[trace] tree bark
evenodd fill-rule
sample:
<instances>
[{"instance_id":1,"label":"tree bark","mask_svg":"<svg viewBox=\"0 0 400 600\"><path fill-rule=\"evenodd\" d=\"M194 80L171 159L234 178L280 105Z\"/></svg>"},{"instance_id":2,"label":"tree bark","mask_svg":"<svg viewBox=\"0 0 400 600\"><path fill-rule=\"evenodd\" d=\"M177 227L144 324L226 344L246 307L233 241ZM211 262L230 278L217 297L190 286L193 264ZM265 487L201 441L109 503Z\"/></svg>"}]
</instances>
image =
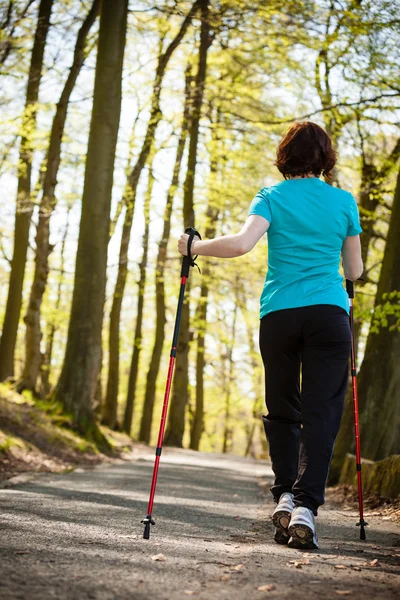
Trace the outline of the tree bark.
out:
<instances>
[{"instance_id":1,"label":"tree bark","mask_svg":"<svg viewBox=\"0 0 400 600\"><path fill-rule=\"evenodd\" d=\"M137 189L141 173L152 150L157 126L161 119L160 98L163 80L169 60L183 38L198 8L198 2L195 2L184 20L178 33L165 52L160 54L156 71L151 102L150 116L140 154L128 178L125 195L126 210L120 248L118 272L110 315L109 364L106 398L103 419L104 423L111 427L115 426L117 409L119 382L119 349L120 341L119 330L122 304L128 272L128 251L131 233Z\"/></svg>"},{"instance_id":2,"label":"tree bark","mask_svg":"<svg viewBox=\"0 0 400 600\"><path fill-rule=\"evenodd\" d=\"M192 80L190 66L186 71L185 100L180 137L178 141L177 151L171 183L168 191L164 216L164 223L162 236L159 245L156 266L155 284L156 290L156 317L155 338L149 367L146 380L146 388L139 435L139 440L150 444L151 429L156 391L156 387L163 347L166 318L165 291L164 281L168 242L170 237L171 220L174 197L178 186L182 160L186 142L190 116L190 88Z\"/></svg>"},{"instance_id":3,"label":"tree bark","mask_svg":"<svg viewBox=\"0 0 400 600\"><path fill-rule=\"evenodd\" d=\"M384 458L392 453L400 453L400 417L398 408L400 401L400 371L398 357L400 353L400 333L398 329L390 330L391 318L388 317L388 327L380 328L379 333L371 331L368 337L364 359L358 377L358 387L361 433L361 448L362 456L374 460ZM400 171L399 171L392 209L391 217L382 265L372 322L379 306L384 302L384 294L400 290L400 237L398 233L400 226ZM352 394L349 388L346 398L346 409L337 441L331 467L330 482L335 483L338 479L347 452L352 452L354 448L354 423L352 417Z\"/></svg>"},{"instance_id":4,"label":"tree bark","mask_svg":"<svg viewBox=\"0 0 400 600\"><path fill-rule=\"evenodd\" d=\"M139 271L140 275L139 277L136 324L135 328L133 350L129 375L127 396L123 424L123 430L130 436L132 423L139 363L142 341L142 331L143 317L144 299L146 280L146 274L148 255L150 220L150 205L154 181L152 165L149 166L149 180L144 205L144 212L145 228L143 238L143 253Z\"/></svg>"},{"instance_id":5,"label":"tree bark","mask_svg":"<svg viewBox=\"0 0 400 600\"><path fill-rule=\"evenodd\" d=\"M48 277L49 268L48 261L52 248L50 244L50 219L56 205L55 190L60 162L62 138L65 126L69 101L71 95L85 58L85 47L88 34L99 12L100 0L94 0L91 8L79 31L76 42L73 62L58 103L52 125L46 163L46 170L44 175L43 194L40 204L36 240L35 272L30 294L29 305L24 319L26 326L25 351L25 364L21 381L18 386L18 392L28 388L36 393L36 384L39 373L41 361L40 343L42 336L40 324L40 312Z\"/></svg>"},{"instance_id":6,"label":"tree bark","mask_svg":"<svg viewBox=\"0 0 400 600\"><path fill-rule=\"evenodd\" d=\"M191 122L187 172L184 187L184 202L183 213L184 227L194 227L194 217L193 196L197 157L197 152L199 129L206 77L207 55L210 44L209 0L200 0L199 4L201 8L201 21L199 59L195 89L193 97L193 109ZM182 310L179 339L178 341L175 374L170 407L167 430L165 436L165 445L182 447L185 424L185 413L189 398L188 387L189 324L189 312L190 279L188 279L186 285L186 292Z\"/></svg>"},{"instance_id":7,"label":"tree bark","mask_svg":"<svg viewBox=\"0 0 400 600\"><path fill-rule=\"evenodd\" d=\"M0 346L0 382L14 375L14 355L21 309L24 277L29 238L30 222L33 209L31 199L31 173L34 147L33 138L36 127L37 107L42 70L45 45L50 22L53 0L40 0L38 18L31 58L22 128L22 133L19 156L17 196L15 219L14 245L7 301Z\"/></svg>"},{"instance_id":8,"label":"tree bark","mask_svg":"<svg viewBox=\"0 0 400 600\"><path fill-rule=\"evenodd\" d=\"M53 322L48 323L47 331L46 346L44 354L41 355L40 376L40 387L39 396L43 398L49 395L51 390L50 379L52 354L53 352L54 337L56 332L56 326L53 320ZM60 254L60 270L57 291L57 297L54 309L56 314L58 313L61 303L62 293L65 271L65 250L69 227L69 216L71 208L68 206L67 216L67 220L62 240Z\"/></svg>"},{"instance_id":9,"label":"tree bark","mask_svg":"<svg viewBox=\"0 0 400 600\"><path fill-rule=\"evenodd\" d=\"M128 0L103 0L101 11L93 106L90 128L82 206L82 211L76 263L74 288L65 359L55 395L62 403L66 412L72 415L74 424L81 432L104 444L104 440L96 424L93 409L93 399L95 395L101 355L101 339L106 280L107 252L110 228L110 215L115 153L120 118L122 71L127 22Z\"/></svg>"},{"instance_id":10,"label":"tree bark","mask_svg":"<svg viewBox=\"0 0 400 600\"><path fill-rule=\"evenodd\" d=\"M202 280L199 304L196 316L197 342L196 367L196 376L195 409L191 427L190 448L198 451L201 438L204 428L204 379L205 357L205 336L207 325L207 313L210 275L210 268L209 263L206 259L202 272ZM219 211L215 204L215 200L213 190L216 185L216 177L218 166L218 150L219 134L218 129L220 125L220 113L217 109L216 121L213 125L210 176L210 187L209 194L210 198L206 214L206 226L204 234L205 239L211 239L215 237L218 219Z\"/></svg>"},{"instance_id":11,"label":"tree bark","mask_svg":"<svg viewBox=\"0 0 400 600\"><path fill-rule=\"evenodd\" d=\"M238 306L236 301L235 305L232 326L231 339L231 343L227 350L227 358L229 366L228 371L228 378L225 387L225 406L224 427L222 453L226 453L230 451L232 446L232 429L230 425L231 413L231 387L233 376L234 363L232 359L232 356L236 333L236 328L237 310Z\"/></svg>"}]
</instances>

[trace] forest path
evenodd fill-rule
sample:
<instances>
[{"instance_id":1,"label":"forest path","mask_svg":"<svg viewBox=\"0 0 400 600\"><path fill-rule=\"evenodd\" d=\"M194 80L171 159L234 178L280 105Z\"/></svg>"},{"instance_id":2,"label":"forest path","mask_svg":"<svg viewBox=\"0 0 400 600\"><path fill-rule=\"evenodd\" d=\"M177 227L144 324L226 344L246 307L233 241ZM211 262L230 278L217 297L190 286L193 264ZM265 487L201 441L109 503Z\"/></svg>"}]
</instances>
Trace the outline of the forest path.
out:
<instances>
[{"instance_id":1,"label":"forest path","mask_svg":"<svg viewBox=\"0 0 400 600\"><path fill-rule=\"evenodd\" d=\"M29 482L0 490L0 599L119 600L182 600L191 596L204 600L229 598L230 600L267 598L336 598L340 595L365 599L374 598L388 599L400 597L400 526L375 518L368 529L366 542L360 542L355 513L327 504L320 512L317 522L321 550L307 553L276 545L272 540L272 526L268 518L274 505L260 488L260 477L271 479L271 470L266 462L223 455L198 453L166 448L162 455L154 514L156 522L149 541L142 540L143 528L140 522L146 512L154 455L149 449L139 449L135 461L60 475L48 474L36 476ZM167 560L153 560L160 553Z\"/></svg>"}]
</instances>

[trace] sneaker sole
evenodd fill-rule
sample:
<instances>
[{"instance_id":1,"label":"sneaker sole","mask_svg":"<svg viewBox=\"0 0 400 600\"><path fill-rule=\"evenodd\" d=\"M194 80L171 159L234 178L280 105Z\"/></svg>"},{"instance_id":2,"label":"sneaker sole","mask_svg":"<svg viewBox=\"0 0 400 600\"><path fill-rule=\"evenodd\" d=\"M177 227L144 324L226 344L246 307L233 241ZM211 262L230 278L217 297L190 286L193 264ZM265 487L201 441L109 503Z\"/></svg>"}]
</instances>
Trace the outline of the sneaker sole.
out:
<instances>
[{"instance_id":1,"label":"sneaker sole","mask_svg":"<svg viewBox=\"0 0 400 600\"><path fill-rule=\"evenodd\" d=\"M306 525L299 524L295 525L289 526L288 532L290 537L288 544L289 547L299 549L318 549L318 545L314 541L314 535L313 531L310 527Z\"/></svg>"},{"instance_id":2,"label":"sneaker sole","mask_svg":"<svg viewBox=\"0 0 400 600\"><path fill-rule=\"evenodd\" d=\"M288 531L289 525L291 518L291 513L288 511L281 510L283 511L278 511L273 514L272 519L274 526L278 529L283 530L288 536Z\"/></svg>"},{"instance_id":3,"label":"sneaker sole","mask_svg":"<svg viewBox=\"0 0 400 600\"><path fill-rule=\"evenodd\" d=\"M291 513L287 511L276 511L272 517L272 521L277 531L274 536L275 542L279 544L287 544L289 540L289 534L288 529L291 517Z\"/></svg>"}]
</instances>

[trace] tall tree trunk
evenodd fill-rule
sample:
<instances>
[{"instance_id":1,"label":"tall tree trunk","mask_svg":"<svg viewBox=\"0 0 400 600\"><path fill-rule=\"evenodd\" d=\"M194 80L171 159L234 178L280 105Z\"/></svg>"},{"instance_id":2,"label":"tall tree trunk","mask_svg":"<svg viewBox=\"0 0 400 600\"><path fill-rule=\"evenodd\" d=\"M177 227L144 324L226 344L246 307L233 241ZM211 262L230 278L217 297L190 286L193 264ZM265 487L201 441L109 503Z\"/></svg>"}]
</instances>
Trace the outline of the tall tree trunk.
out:
<instances>
[{"instance_id":1,"label":"tall tree trunk","mask_svg":"<svg viewBox=\"0 0 400 600\"><path fill-rule=\"evenodd\" d=\"M52 125L46 163L46 169L44 177L43 194L39 209L39 216L36 239L35 269L28 308L24 320L26 325L25 352L25 364L21 381L18 387L20 392L24 389L36 391L36 384L39 373L41 360L40 344L42 335L40 325L40 314L42 302L47 282L49 269L48 262L52 248L50 244L50 219L56 205L55 190L60 162L62 138L65 126L69 101L71 95L85 58L85 47L88 34L99 12L100 0L94 0L91 9L81 27L78 34L75 49L73 63L59 100Z\"/></svg>"},{"instance_id":2,"label":"tall tree trunk","mask_svg":"<svg viewBox=\"0 0 400 600\"><path fill-rule=\"evenodd\" d=\"M53 350L54 338L56 331L56 326L54 321L50 321L48 324L47 330L46 347L42 359L40 367L40 381L41 383L39 395L42 398L48 396L51 390L50 381L51 363ZM57 296L55 306L54 305L55 314L57 314L60 308L64 281L65 269L65 250L69 227L69 216L71 207L68 207L66 224L62 240L60 254L60 269L57 290Z\"/></svg>"},{"instance_id":3,"label":"tall tree trunk","mask_svg":"<svg viewBox=\"0 0 400 600\"><path fill-rule=\"evenodd\" d=\"M76 263L74 288L65 359L55 395L61 401L66 411L72 415L75 426L83 433L104 442L96 424L92 404L96 389L101 353L101 339L106 281L107 251L110 229L110 215L115 153L120 117L122 72L128 9L128 0L103 0L102 4L95 79L93 107L90 129L82 205L82 211Z\"/></svg>"},{"instance_id":4,"label":"tall tree trunk","mask_svg":"<svg viewBox=\"0 0 400 600\"><path fill-rule=\"evenodd\" d=\"M53 0L41 0L39 7L38 19L32 52L26 96L25 108L23 117L18 170L18 179L14 237L14 247L6 308L0 345L0 381L12 376L14 372L14 355L21 309L24 277L29 237L30 222L33 209L31 199L31 173L34 147L33 140L36 127L37 107L42 70L45 45L50 22Z\"/></svg>"},{"instance_id":5,"label":"tall tree trunk","mask_svg":"<svg viewBox=\"0 0 400 600\"><path fill-rule=\"evenodd\" d=\"M193 193L197 159L197 151L200 119L203 100L206 76L207 55L210 44L209 0L200 0L201 14L201 23L199 57L198 69L193 100L193 109L191 122L187 172L184 187L184 200L183 213L184 227L194 227ZM188 366L189 344L189 312L190 279L187 280L186 287L186 294L182 310L174 380L167 429L165 436L165 445L182 447L185 424L185 414L188 401Z\"/></svg>"},{"instance_id":6,"label":"tall tree trunk","mask_svg":"<svg viewBox=\"0 0 400 600\"><path fill-rule=\"evenodd\" d=\"M232 430L230 421L231 419L231 386L233 379L233 375L234 363L232 359L233 348L234 346L236 334L236 324L238 304L236 301L235 305L232 324L231 339L231 344L227 348L227 358L229 366L228 371L228 377L225 383L225 407L224 424L223 443L222 452L226 453L230 451L232 446Z\"/></svg>"},{"instance_id":7,"label":"tall tree trunk","mask_svg":"<svg viewBox=\"0 0 400 600\"><path fill-rule=\"evenodd\" d=\"M196 370L195 410L191 427L190 448L198 451L201 437L204 429L204 379L205 357L205 336L207 325L207 314L209 289L210 271L209 261L207 259L202 271L202 280L199 303L196 316L197 341ZM218 153L219 149L218 144L219 139L220 113L218 109L216 119L213 126L211 149L211 154L209 202L206 214L206 226L204 234L205 239L215 238L219 211L215 204L214 190L216 187L216 177L218 166Z\"/></svg>"},{"instance_id":8,"label":"tall tree trunk","mask_svg":"<svg viewBox=\"0 0 400 600\"><path fill-rule=\"evenodd\" d=\"M143 253L139 271L138 295L137 304L137 313L132 356L128 384L127 396L123 422L123 430L130 435L131 430L135 397L140 355L142 343L142 330L144 301L149 240L150 218L150 205L154 181L152 165L149 166L149 177L147 191L144 204L144 212L145 228L143 238Z\"/></svg>"},{"instance_id":9,"label":"tall tree trunk","mask_svg":"<svg viewBox=\"0 0 400 600\"><path fill-rule=\"evenodd\" d=\"M186 71L185 100L180 137L178 141L177 151L171 183L168 191L164 216L164 223L162 236L159 244L156 265L155 283L156 291L156 317L155 338L147 376L144 403L140 427L139 440L150 444L151 428L156 392L156 387L162 353L166 318L165 291L164 281L168 242L170 237L171 220L174 197L179 183L179 177L189 124L190 112L190 88L192 80L190 66Z\"/></svg>"},{"instance_id":10,"label":"tall tree trunk","mask_svg":"<svg viewBox=\"0 0 400 600\"><path fill-rule=\"evenodd\" d=\"M378 333L370 331L367 341L365 355L358 377L358 386L361 432L361 449L363 457L375 460L383 458L392 453L400 453L400 416L399 412L400 398L400 364L398 358L400 354L400 331L396 329L391 330L392 317L388 316L388 326L380 328ZM384 295L393 292L400 293L400 237L398 233L400 228L400 171L399 171L392 209L391 217L384 254L372 321L379 311L379 306L385 302ZM333 484L338 478L346 453L354 449L353 419L351 419L352 396L350 388L346 398L346 410L337 441L331 468L330 480Z\"/></svg>"},{"instance_id":11,"label":"tall tree trunk","mask_svg":"<svg viewBox=\"0 0 400 600\"><path fill-rule=\"evenodd\" d=\"M128 178L125 196L126 209L120 248L118 272L110 315L109 360L109 365L106 400L104 410L103 421L111 427L115 427L116 419L119 382L119 351L120 339L119 332L121 311L127 276L128 251L131 233L137 189L141 173L152 150L157 126L161 119L160 100L163 79L171 56L183 38L198 8L198 2L195 2L187 16L184 20L177 35L164 53L160 52L153 88L151 103L150 116L140 154Z\"/></svg>"}]
</instances>

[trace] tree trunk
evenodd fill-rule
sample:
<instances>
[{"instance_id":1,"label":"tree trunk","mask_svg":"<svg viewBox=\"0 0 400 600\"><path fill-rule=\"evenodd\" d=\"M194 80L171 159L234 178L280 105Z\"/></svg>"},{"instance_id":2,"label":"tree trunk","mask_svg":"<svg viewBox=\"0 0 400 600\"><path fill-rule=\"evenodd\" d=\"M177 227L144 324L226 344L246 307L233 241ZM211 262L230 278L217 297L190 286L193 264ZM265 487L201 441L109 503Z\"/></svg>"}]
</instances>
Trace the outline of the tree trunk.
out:
<instances>
[{"instance_id":1,"label":"tree trunk","mask_svg":"<svg viewBox=\"0 0 400 600\"><path fill-rule=\"evenodd\" d=\"M40 314L42 302L47 282L49 269L48 262L49 256L52 249L50 245L50 219L56 205L55 190L60 162L62 138L66 120L69 100L85 58L85 47L88 34L99 12L100 0L94 0L92 7L85 20L78 34L75 49L73 63L59 100L51 129L49 146L47 154L46 169L44 177L43 194L39 209L39 217L36 238L36 246L35 269L28 308L24 319L26 327L25 349L26 347L25 364L22 379L18 386L18 392L27 389L36 392L36 384L39 373L41 361L40 343L42 337L40 325Z\"/></svg>"},{"instance_id":2,"label":"tree trunk","mask_svg":"<svg viewBox=\"0 0 400 600\"><path fill-rule=\"evenodd\" d=\"M54 337L56 330L56 326L54 322L50 322L48 325L45 353L41 357L42 359L40 367L40 379L41 383L39 395L42 399L43 398L49 395L51 390L50 381L51 364L53 349ZM60 270L57 291L57 297L55 305L55 313L57 314L61 305L62 289L64 281L65 269L65 250L69 227L69 216L71 207L68 207L67 216L67 220L61 244L60 259Z\"/></svg>"},{"instance_id":3,"label":"tree trunk","mask_svg":"<svg viewBox=\"0 0 400 600\"><path fill-rule=\"evenodd\" d=\"M201 8L201 25L198 72L197 71L195 90L193 96L193 109L191 122L187 172L184 187L184 204L183 209L184 227L194 227L194 218L193 197L195 174L196 169L199 128L206 76L207 55L210 44L209 0L200 0L199 4ZM181 447L184 433L186 407L188 403L188 366L189 344L189 314L190 278L186 284L186 292L182 310L180 329L177 351L174 382L165 441L166 445Z\"/></svg>"},{"instance_id":4,"label":"tree trunk","mask_svg":"<svg viewBox=\"0 0 400 600\"><path fill-rule=\"evenodd\" d=\"M100 364L102 327L106 280L107 252L109 237L111 200L115 154L120 116L122 71L128 10L128 0L103 0L102 4L95 81L93 107L90 129L82 205L82 211L76 263L74 288L65 359L55 395L62 403L65 410L73 416L74 425L83 433L105 443L97 427L93 410L93 404Z\"/></svg>"},{"instance_id":5,"label":"tree trunk","mask_svg":"<svg viewBox=\"0 0 400 600\"><path fill-rule=\"evenodd\" d=\"M167 196L164 218L163 232L159 245L156 266L155 284L156 290L156 318L155 337L152 354L146 380L146 388L142 415L140 427L139 440L150 444L151 429L156 392L156 387L162 353L166 318L165 293L164 278L168 243L170 236L171 220L174 197L179 183L179 177L189 124L190 112L190 88L192 80L190 66L186 71L185 100L180 137L178 143L173 175Z\"/></svg>"},{"instance_id":6,"label":"tree trunk","mask_svg":"<svg viewBox=\"0 0 400 600\"><path fill-rule=\"evenodd\" d=\"M160 98L163 80L169 60L183 38L197 9L197 2L195 2L183 23L177 35L164 53L160 53L154 82L151 103L150 116L141 150L137 161L128 178L126 190L126 209L120 248L118 272L110 316L109 359L109 367L106 398L103 419L104 423L111 427L115 426L116 420L119 383L119 352L120 338L119 333L121 310L127 276L127 257L132 226L137 189L141 173L152 150L157 126L161 119Z\"/></svg>"},{"instance_id":7,"label":"tree trunk","mask_svg":"<svg viewBox=\"0 0 400 600\"><path fill-rule=\"evenodd\" d=\"M138 286L138 297L136 323L133 348L132 357L129 375L127 396L123 424L123 430L130 435L131 431L132 422L139 363L142 341L142 333L144 298L146 281L146 273L148 256L150 217L150 205L154 180L152 165L149 166L149 180L144 205L144 212L145 228L143 238L143 253L139 271L140 274Z\"/></svg>"},{"instance_id":8,"label":"tree trunk","mask_svg":"<svg viewBox=\"0 0 400 600\"><path fill-rule=\"evenodd\" d=\"M400 453L400 338L400 329L394 325L395 318L388 315L386 326L380 327L378 332L371 330L367 342L365 354L358 378L358 388L360 400L360 417L362 451L365 458L379 460L391 455ZM397 292L397 296L389 302L398 306L400 297L400 172L399 170L394 197L390 222L375 303L372 324L380 311L379 307L388 301L388 293Z\"/></svg>"},{"instance_id":9,"label":"tree trunk","mask_svg":"<svg viewBox=\"0 0 400 600\"><path fill-rule=\"evenodd\" d=\"M201 437L204 429L204 379L205 357L205 336L207 325L207 313L210 275L210 268L207 258L202 271L202 280L199 304L196 316L197 341L196 370L195 410L191 427L190 448L198 451ZM215 199L213 190L216 186L216 177L218 166L218 149L219 134L218 129L220 125L220 113L218 109L215 123L213 123L212 142L209 195L210 198L206 214L206 226L204 234L205 239L210 239L215 238L219 212L215 205Z\"/></svg>"},{"instance_id":10,"label":"tree trunk","mask_svg":"<svg viewBox=\"0 0 400 600\"><path fill-rule=\"evenodd\" d=\"M22 128L19 158L17 196L15 219L14 246L5 316L0 344L0 381L14 375L14 355L21 309L24 277L29 237L30 222L33 208L31 200L31 175L33 155L33 139L36 127L37 107L40 83L42 73L44 50L49 26L53 0L41 0L39 7L38 19L31 58Z\"/></svg>"},{"instance_id":11,"label":"tree trunk","mask_svg":"<svg viewBox=\"0 0 400 600\"><path fill-rule=\"evenodd\" d=\"M361 446L362 456L374 460L384 458L392 453L400 453L400 420L398 407L400 402L400 373L398 357L400 353L400 333L398 329L390 330L391 317L388 317L388 326L379 329L379 333L370 331L367 341L365 355L358 377L358 386L361 432ZM392 209L392 213L386 243L372 321L379 311L379 306L385 302L384 294L400 290L400 237L398 233L400 226L400 171L399 171ZM346 398L344 417L336 444L330 475L330 482L335 483L338 479L347 452L351 452L354 447L354 423L352 417L352 394L349 388Z\"/></svg>"},{"instance_id":12,"label":"tree trunk","mask_svg":"<svg viewBox=\"0 0 400 600\"><path fill-rule=\"evenodd\" d=\"M232 325L231 344L227 349L227 357L229 366L228 371L228 377L225 388L225 405L224 428L222 453L226 453L230 451L232 446L232 429L230 425L231 413L231 386L233 379L233 375L234 363L232 359L233 347L234 347L236 332L237 306L237 301L235 305Z\"/></svg>"}]
</instances>

